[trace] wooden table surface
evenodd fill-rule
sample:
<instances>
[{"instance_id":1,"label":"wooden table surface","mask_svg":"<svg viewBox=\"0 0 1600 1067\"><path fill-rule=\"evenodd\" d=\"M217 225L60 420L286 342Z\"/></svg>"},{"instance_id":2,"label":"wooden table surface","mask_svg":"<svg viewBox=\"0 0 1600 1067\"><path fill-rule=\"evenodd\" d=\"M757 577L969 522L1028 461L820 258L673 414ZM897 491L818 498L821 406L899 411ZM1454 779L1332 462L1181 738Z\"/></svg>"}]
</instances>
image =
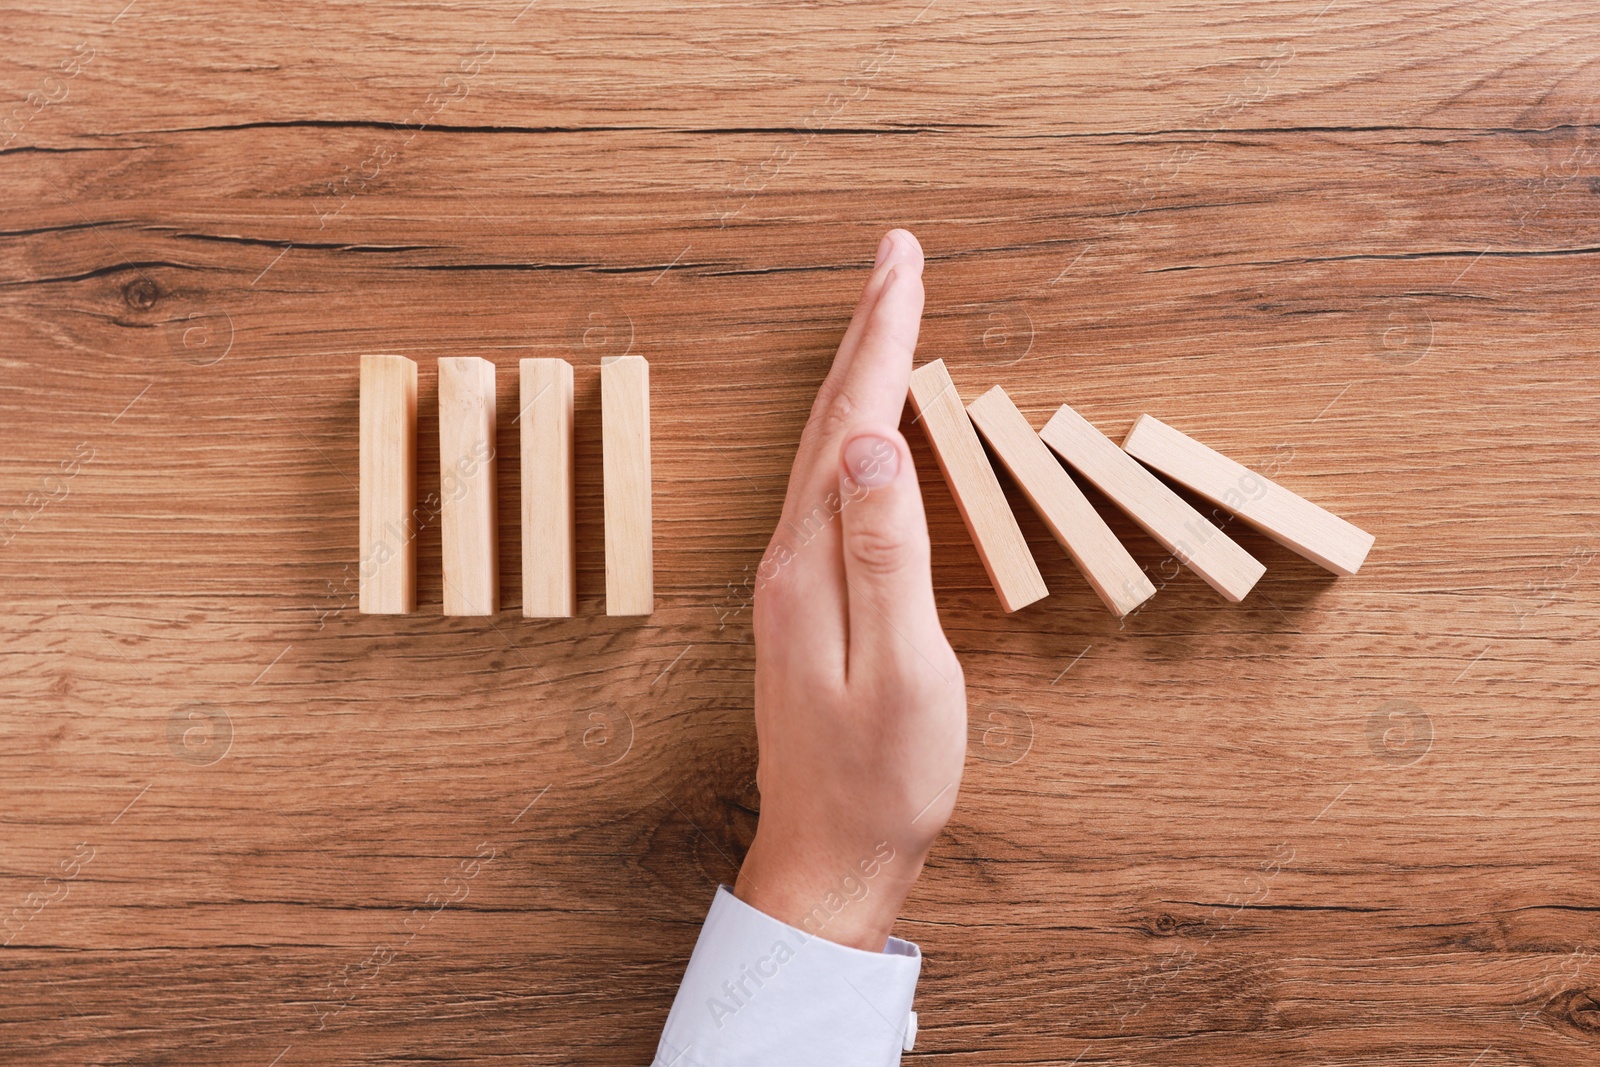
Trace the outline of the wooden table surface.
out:
<instances>
[{"instance_id":1,"label":"wooden table surface","mask_svg":"<svg viewBox=\"0 0 1600 1067\"><path fill-rule=\"evenodd\" d=\"M940 611L970 682L971 754L958 808L897 928L924 948L916 1063L1569 1066L1600 1063L1600 724L1597 720L1596 258L1600 253L1600 30L1585 2L1242 0L1231 4L677 3L18 0L3 7L0 276L0 672L0 1061L51 1064L645 1064L716 884L732 878L757 821L748 582L776 519L795 442L883 229L909 226L928 250L922 358L944 357L966 400L999 382L1038 426L1064 400L1117 440L1147 410L1375 533L1363 571L1339 580L1249 531L1239 538L1269 569L1245 602L1231 606L1095 497L1161 591L1119 625L1008 484L1052 596L1010 617L1001 612L918 428L907 424L928 501ZM502 612L489 620L443 618L437 521L420 534L418 614L367 618L355 610L358 355L399 352L420 361L420 487L438 486L435 357L481 354L499 366ZM565 622L521 618L515 361L565 357L577 367L579 613ZM648 619L604 616L597 366L626 351L652 361L657 609Z\"/></svg>"}]
</instances>

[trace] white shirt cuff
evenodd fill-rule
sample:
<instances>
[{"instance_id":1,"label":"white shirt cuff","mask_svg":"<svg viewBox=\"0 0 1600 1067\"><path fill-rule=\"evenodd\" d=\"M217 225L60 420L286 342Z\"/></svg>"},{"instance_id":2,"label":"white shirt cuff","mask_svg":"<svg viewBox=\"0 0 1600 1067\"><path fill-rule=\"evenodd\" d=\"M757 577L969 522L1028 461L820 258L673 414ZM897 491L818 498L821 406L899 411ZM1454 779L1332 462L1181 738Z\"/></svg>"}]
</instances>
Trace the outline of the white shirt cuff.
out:
<instances>
[{"instance_id":1,"label":"white shirt cuff","mask_svg":"<svg viewBox=\"0 0 1600 1067\"><path fill-rule=\"evenodd\" d=\"M788 925L742 902L724 885L717 891L661 1037L653 1067L880 1067L899 1064L902 1049L910 1049L916 1025L911 1006L922 959L917 945L891 937L880 954L841 945Z\"/></svg>"}]
</instances>

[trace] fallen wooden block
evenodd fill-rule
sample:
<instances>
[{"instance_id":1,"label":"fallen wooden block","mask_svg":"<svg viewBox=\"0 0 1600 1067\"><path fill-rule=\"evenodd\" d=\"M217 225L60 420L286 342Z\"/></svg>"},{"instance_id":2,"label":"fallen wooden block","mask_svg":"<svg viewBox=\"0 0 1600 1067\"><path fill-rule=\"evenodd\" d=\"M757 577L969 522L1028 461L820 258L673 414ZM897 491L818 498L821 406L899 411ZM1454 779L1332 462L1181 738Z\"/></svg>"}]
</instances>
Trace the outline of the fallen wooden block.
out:
<instances>
[{"instance_id":1,"label":"fallen wooden block","mask_svg":"<svg viewBox=\"0 0 1600 1067\"><path fill-rule=\"evenodd\" d=\"M1044 442L1129 515L1142 528L1227 599L1234 602L1242 600L1264 572L1264 567L1179 496L1064 403L1039 433Z\"/></svg>"},{"instance_id":2,"label":"fallen wooden block","mask_svg":"<svg viewBox=\"0 0 1600 1067\"><path fill-rule=\"evenodd\" d=\"M359 500L360 560L358 571L360 612L368 614L397 614L416 610L415 554L417 366L412 360L396 355L362 355L360 367Z\"/></svg>"},{"instance_id":3,"label":"fallen wooden block","mask_svg":"<svg viewBox=\"0 0 1600 1067\"><path fill-rule=\"evenodd\" d=\"M571 617L576 609L574 514L574 413L573 368L567 361L556 358L525 358L520 361L520 411L523 592L522 615L533 618Z\"/></svg>"},{"instance_id":4,"label":"fallen wooden block","mask_svg":"<svg viewBox=\"0 0 1600 1067\"><path fill-rule=\"evenodd\" d=\"M606 610L608 615L647 615L653 611L653 568L649 407L649 367L644 357L622 356L602 360L601 372L606 580Z\"/></svg>"},{"instance_id":5,"label":"fallen wooden block","mask_svg":"<svg viewBox=\"0 0 1600 1067\"><path fill-rule=\"evenodd\" d=\"M1134 423L1122 446L1128 454L1222 508L1291 550L1340 575L1355 575L1375 541L1374 536L1147 414Z\"/></svg>"},{"instance_id":6,"label":"fallen wooden block","mask_svg":"<svg viewBox=\"0 0 1600 1067\"><path fill-rule=\"evenodd\" d=\"M1005 611L1011 613L1049 594L1046 586L942 359L937 359L913 370L910 380L910 398L964 522Z\"/></svg>"},{"instance_id":7,"label":"fallen wooden block","mask_svg":"<svg viewBox=\"0 0 1600 1067\"><path fill-rule=\"evenodd\" d=\"M968 414L986 441L1103 602L1118 617L1124 616L1156 593L1154 585L1047 447L1001 386L996 386L967 406Z\"/></svg>"},{"instance_id":8,"label":"fallen wooden block","mask_svg":"<svg viewBox=\"0 0 1600 1067\"><path fill-rule=\"evenodd\" d=\"M497 508L495 465L496 415L495 364L478 357L450 357L438 359L439 422L441 467L443 594L444 614L455 616L493 615L499 610L498 581Z\"/></svg>"}]
</instances>

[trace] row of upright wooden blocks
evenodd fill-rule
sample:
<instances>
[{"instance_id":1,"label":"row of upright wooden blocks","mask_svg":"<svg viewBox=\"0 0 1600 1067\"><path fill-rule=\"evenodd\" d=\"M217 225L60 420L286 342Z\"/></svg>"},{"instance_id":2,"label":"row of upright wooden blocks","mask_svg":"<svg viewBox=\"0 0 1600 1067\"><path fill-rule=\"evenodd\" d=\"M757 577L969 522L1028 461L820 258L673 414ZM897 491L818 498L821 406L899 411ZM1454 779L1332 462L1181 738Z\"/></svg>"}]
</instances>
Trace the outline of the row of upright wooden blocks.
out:
<instances>
[{"instance_id":1,"label":"row of upright wooden blocks","mask_svg":"<svg viewBox=\"0 0 1600 1067\"><path fill-rule=\"evenodd\" d=\"M416 611L416 534L425 520L416 499L417 365L398 355L365 355L360 369L360 531L359 606L364 614L396 614ZM500 610L495 463L496 419L495 365L477 356L438 359L441 522L444 614L489 616ZM522 615L539 618L568 617L576 614L574 491L574 382L572 365L557 357L520 360L520 435L523 586ZM607 615L646 615L653 611L653 574L648 363L640 356L625 356L601 361L601 389Z\"/></svg>"},{"instance_id":2,"label":"row of upright wooden blocks","mask_svg":"<svg viewBox=\"0 0 1600 1067\"><path fill-rule=\"evenodd\" d=\"M1155 587L1055 457L1052 450L1179 560L1231 602L1242 601L1266 568L1153 474L1153 469L1299 554L1340 575L1355 574L1375 540L1372 535L1146 414L1137 421L1120 448L1065 403L1038 433L999 385L965 407L942 360L934 360L911 373L910 399L1005 611L1014 611L1047 595L1047 588L976 433L983 438L1108 608L1120 618L1155 594Z\"/></svg>"}]
</instances>

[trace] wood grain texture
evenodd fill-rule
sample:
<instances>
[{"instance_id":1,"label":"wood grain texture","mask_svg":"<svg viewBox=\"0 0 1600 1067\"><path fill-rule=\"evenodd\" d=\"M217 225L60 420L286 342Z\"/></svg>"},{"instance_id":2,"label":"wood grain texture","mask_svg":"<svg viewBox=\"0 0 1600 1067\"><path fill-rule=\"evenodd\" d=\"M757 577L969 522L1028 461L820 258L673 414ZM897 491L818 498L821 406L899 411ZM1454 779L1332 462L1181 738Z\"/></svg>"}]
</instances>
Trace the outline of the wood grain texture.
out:
<instances>
[{"instance_id":1,"label":"wood grain texture","mask_svg":"<svg viewBox=\"0 0 1600 1067\"><path fill-rule=\"evenodd\" d=\"M526 617L553 618L574 616L577 602L575 532L574 380L572 364L560 358L538 357L520 360L520 445L523 591L522 614Z\"/></svg>"},{"instance_id":2,"label":"wood grain texture","mask_svg":"<svg viewBox=\"0 0 1600 1067\"><path fill-rule=\"evenodd\" d=\"M911 372L909 398L949 490L1004 610L1010 614L1048 595L1047 587L970 419L960 395L942 359L934 359Z\"/></svg>"},{"instance_id":3,"label":"wood grain texture","mask_svg":"<svg viewBox=\"0 0 1600 1067\"><path fill-rule=\"evenodd\" d=\"M499 611L498 537L496 480L496 374L493 362L472 356L442 358L437 361L439 410L441 531L443 579L443 608L445 615L472 616L493 615Z\"/></svg>"},{"instance_id":4,"label":"wood grain texture","mask_svg":"<svg viewBox=\"0 0 1600 1067\"><path fill-rule=\"evenodd\" d=\"M1123 449L1130 455L1300 555L1339 575L1355 575L1375 542L1372 535L1146 413L1137 420L1123 441Z\"/></svg>"},{"instance_id":5,"label":"wood grain texture","mask_svg":"<svg viewBox=\"0 0 1600 1067\"><path fill-rule=\"evenodd\" d=\"M400 614L416 610L416 466L417 368L413 360L393 355L362 355L360 362L360 409L359 430L360 505L359 584L360 611L371 614Z\"/></svg>"},{"instance_id":6,"label":"wood grain texture","mask_svg":"<svg viewBox=\"0 0 1600 1067\"><path fill-rule=\"evenodd\" d=\"M35 1064L645 1064L718 880L731 879L757 821L749 595L805 421L884 229L906 225L928 254L920 360L942 356L972 394L1000 383L1035 426L1065 400L1118 440L1147 409L1378 535L1360 575L1341 580L1204 505L1269 570L1243 604L1226 604L1090 487L1084 491L1160 592L1120 622L1091 597L1059 595L1004 615L919 430L904 421L927 501L938 605L970 687L970 757L958 804L896 931L924 948L915 1065L1117 1067L1580 1067L1600 1061L1600 716L1600 502L1596 348L1600 135L1592 4L1461 2L1015 3L398 5L246 0L230 5L29 0L1 15L0 204L0 671L0 1062ZM574 364L578 616L520 617L518 426L499 426L502 611L491 619L442 616L435 358L563 358ZM369 617L358 612L359 360L374 351L418 360L418 613ZM626 352L651 359L657 611L647 619L605 616L599 360ZM1006 488L1051 589L1081 581L1023 496ZM514 376L500 373L500 411L518 409Z\"/></svg>"},{"instance_id":7,"label":"wood grain texture","mask_svg":"<svg viewBox=\"0 0 1600 1067\"><path fill-rule=\"evenodd\" d=\"M1154 585L1050 451L1001 386L995 386L966 406L970 419L1058 542L1064 547L1101 601L1120 619L1156 593Z\"/></svg>"}]
</instances>

